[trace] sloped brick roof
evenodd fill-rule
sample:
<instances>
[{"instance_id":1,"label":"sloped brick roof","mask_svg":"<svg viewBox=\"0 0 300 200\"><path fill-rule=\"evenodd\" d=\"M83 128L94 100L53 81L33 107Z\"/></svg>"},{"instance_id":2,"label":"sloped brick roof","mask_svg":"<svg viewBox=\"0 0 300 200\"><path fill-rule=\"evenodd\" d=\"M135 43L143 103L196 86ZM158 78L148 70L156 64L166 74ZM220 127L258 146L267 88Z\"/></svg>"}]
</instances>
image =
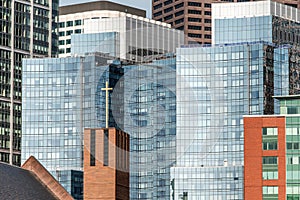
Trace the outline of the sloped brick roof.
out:
<instances>
[{"instance_id":1,"label":"sloped brick roof","mask_svg":"<svg viewBox=\"0 0 300 200\"><path fill-rule=\"evenodd\" d=\"M11 200L57 200L57 198L37 179L33 173L27 170L14 166L9 165L5 163L0 162L0 199Z\"/></svg>"}]
</instances>

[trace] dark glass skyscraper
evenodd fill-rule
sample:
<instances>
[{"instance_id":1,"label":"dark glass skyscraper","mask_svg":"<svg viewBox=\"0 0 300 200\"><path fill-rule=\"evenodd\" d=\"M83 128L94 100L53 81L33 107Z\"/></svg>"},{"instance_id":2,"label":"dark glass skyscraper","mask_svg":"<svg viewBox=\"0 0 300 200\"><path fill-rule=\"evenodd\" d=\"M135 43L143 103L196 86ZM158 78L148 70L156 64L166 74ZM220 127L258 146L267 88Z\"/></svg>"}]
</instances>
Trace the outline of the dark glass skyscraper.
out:
<instances>
[{"instance_id":1,"label":"dark glass skyscraper","mask_svg":"<svg viewBox=\"0 0 300 200\"><path fill-rule=\"evenodd\" d=\"M55 56L58 48L57 35L58 5L58 0L46 0L42 1L36 0L32 1L28 0L19 1L11 0L1 0L0 5L1 22L0 25L0 66L1 70L0 75L0 161L8 162L11 164L20 165L21 137L21 88L22 58L45 57Z\"/></svg>"}]
</instances>

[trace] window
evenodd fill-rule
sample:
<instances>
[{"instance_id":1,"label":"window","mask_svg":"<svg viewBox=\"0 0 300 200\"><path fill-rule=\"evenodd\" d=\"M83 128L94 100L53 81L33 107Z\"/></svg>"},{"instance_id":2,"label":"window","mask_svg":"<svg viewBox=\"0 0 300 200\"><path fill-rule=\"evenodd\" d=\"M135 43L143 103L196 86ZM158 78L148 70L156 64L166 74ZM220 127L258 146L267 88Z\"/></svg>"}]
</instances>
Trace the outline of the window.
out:
<instances>
[{"instance_id":1,"label":"window","mask_svg":"<svg viewBox=\"0 0 300 200\"><path fill-rule=\"evenodd\" d=\"M205 27L204 30L207 31L211 31L211 27Z\"/></svg>"},{"instance_id":2,"label":"window","mask_svg":"<svg viewBox=\"0 0 300 200\"><path fill-rule=\"evenodd\" d=\"M80 20L75 20L75 26L80 25L82 25L82 21Z\"/></svg>"},{"instance_id":3,"label":"window","mask_svg":"<svg viewBox=\"0 0 300 200\"><path fill-rule=\"evenodd\" d=\"M109 164L109 134L108 129L105 129L104 132L104 136L103 140L104 138L103 144L104 142L103 149L103 155L104 153L103 164L104 166L108 166Z\"/></svg>"},{"instance_id":4,"label":"window","mask_svg":"<svg viewBox=\"0 0 300 200\"><path fill-rule=\"evenodd\" d=\"M66 26L68 27L73 26L73 21L67 21Z\"/></svg>"},{"instance_id":5,"label":"window","mask_svg":"<svg viewBox=\"0 0 300 200\"><path fill-rule=\"evenodd\" d=\"M278 186L263 186L263 200L271 200L271 199L273 200L278 199Z\"/></svg>"},{"instance_id":6,"label":"window","mask_svg":"<svg viewBox=\"0 0 300 200\"><path fill-rule=\"evenodd\" d=\"M262 164L263 173L262 175L264 180L267 180L278 179L278 157L272 156L265 156L267 157L263 157Z\"/></svg>"},{"instance_id":7,"label":"window","mask_svg":"<svg viewBox=\"0 0 300 200\"><path fill-rule=\"evenodd\" d=\"M204 23L211 23L211 19L206 19L205 18Z\"/></svg>"},{"instance_id":8,"label":"window","mask_svg":"<svg viewBox=\"0 0 300 200\"><path fill-rule=\"evenodd\" d=\"M195 2L188 2L188 6L192 6L201 7L201 3Z\"/></svg>"},{"instance_id":9,"label":"window","mask_svg":"<svg viewBox=\"0 0 300 200\"><path fill-rule=\"evenodd\" d=\"M188 17L188 21L191 22L201 22L201 18L196 18Z\"/></svg>"},{"instance_id":10,"label":"window","mask_svg":"<svg viewBox=\"0 0 300 200\"><path fill-rule=\"evenodd\" d=\"M64 45L65 43L65 41L63 40L59 40L59 45Z\"/></svg>"},{"instance_id":11,"label":"window","mask_svg":"<svg viewBox=\"0 0 300 200\"><path fill-rule=\"evenodd\" d=\"M263 128L263 135L278 135L278 129L276 128Z\"/></svg>"},{"instance_id":12,"label":"window","mask_svg":"<svg viewBox=\"0 0 300 200\"><path fill-rule=\"evenodd\" d=\"M81 33L81 29L76 29L75 32L77 34Z\"/></svg>"},{"instance_id":13,"label":"window","mask_svg":"<svg viewBox=\"0 0 300 200\"><path fill-rule=\"evenodd\" d=\"M175 9L176 9L180 8L184 6L184 2L181 3L176 5L175 4Z\"/></svg>"},{"instance_id":14,"label":"window","mask_svg":"<svg viewBox=\"0 0 300 200\"><path fill-rule=\"evenodd\" d=\"M70 30L66 32L66 34L67 36L73 34L73 30Z\"/></svg>"},{"instance_id":15,"label":"window","mask_svg":"<svg viewBox=\"0 0 300 200\"><path fill-rule=\"evenodd\" d=\"M90 166L95 166L95 154L96 156L95 148L96 150L95 146L96 136L95 130L91 130L90 139Z\"/></svg>"},{"instance_id":16,"label":"window","mask_svg":"<svg viewBox=\"0 0 300 200\"><path fill-rule=\"evenodd\" d=\"M188 33L188 37L197 38L201 38L203 36L200 34Z\"/></svg>"},{"instance_id":17,"label":"window","mask_svg":"<svg viewBox=\"0 0 300 200\"><path fill-rule=\"evenodd\" d=\"M65 22L60 22L59 24L59 28L64 28L65 26Z\"/></svg>"},{"instance_id":18,"label":"window","mask_svg":"<svg viewBox=\"0 0 300 200\"><path fill-rule=\"evenodd\" d=\"M184 14L184 10L180 11L175 13L175 17L179 16Z\"/></svg>"},{"instance_id":19,"label":"window","mask_svg":"<svg viewBox=\"0 0 300 200\"><path fill-rule=\"evenodd\" d=\"M65 36L65 32L63 31L61 32L59 32L59 36Z\"/></svg>"},{"instance_id":20,"label":"window","mask_svg":"<svg viewBox=\"0 0 300 200\"><path fill-rule=\"evenodd\" d=\"M172 13L171 15L169 15L165 17L164 18L165 21L169 20L173 18L173 17Z\"/></svg>"},{"instance_id":21,"label":"window","mask_svg":"<svg viewBox=\"0 0 300 200\"><path fill-rule=\"evenodd\" d=\"M173 7L169 7L169 8L164 9L164 13L167 13L173 10Z\"/></svg>"},{"instance_id":22,"label":"window","mask_svg":"<svg viewBox=\"0 0 300 200\"><path fill-rule=\"evenodd\" d=\"M211 11L205 11L204 14L207 15L211 15Z\"/></svg>"},{"instance_id":23,"label":"window","mask_svg":"<svg viewBox=\"0 0 300 200\"><path fill-rule=\"evenodd\" d=\"M201 26L198 26L188 25L188 29L195 30L201 30Z\"/></svg>"},{"instance_id":24,"label":"window","mask_svg":"<svg viewBox=\"0 0 300 200\"><path fill-rule=\"evenodd\" d=\"M205 33L204 38L209 39L211 39L211 35L206 34Z\"/></svg>"},{"instance_id":25,"label":"window","mask_svg":"<svg viewBox=\"0 0 300 200\"><path fill-rule=\"evenodd\" d=\"M162 3L159 4L154 6L154 10L155 10L162 7Z\"/></svg>"},{"instance_id":26,"label":"window","mask_svg":"<svg viewBox=\"0 0 300 200\"><path fill-rule=\"evenodd\" d=\"M201 15L201 11L195 10L188 10L188 13L191 14L196 14Z\"/></svg>"},{"instance_id":27,"label":"window","mask_svg":"<svg viewBox=\"0 0 300 200\"><path fill-rule=\"evenodd\" d=\"M184 26L181 26L175 29L181 30L184 30Z\"/></svg>"},{"instance_id":28,"label":"window","mask_svg":"<svg viewBox=\"0 0 300 200\"><path fill-rule=\"evenodd\" d=\"M158 16L162 15L162 11L160 11L153 14L154 17L158 17Z\"/></svg>"},{"instance_id":29,"label":"window","mask_svg":"<svg viewBox=\"0 0 300 200\"><path fill-rule=\"evenodd\" d=\"M183 18L182 18L177 20L176 19L175 24L179 24L185 21L184 20Z\"/></svg>"},{"instance_id":30,"label":"window","mask_svg":"<svg viewBox=\"0 0 300 200\"><path fill-rule=\"evenodd\" d=\"M204 7L209 8L211 8L211 4L206 3L205 2Z\"/></svg>"},{"instance_id":31,"label":"window","mask_svg":"<svg viewBox=\"0 0 300 200\"><path fill-rule=\"evenodd\" d=\"M263 139L262 137L263 143L263 150L277 150L278 148L277 144L278 140L277 138L278 130L277 128L271 127L266 127L262 129L262 133Z\"/></svg>"},{"instance_id":32,"label":"window","mask_svg":"<svg viewBox=\"0 0 300 200\"><path fill-rule=\"evenodd\" d=\"M174 0L168 0L164 2L164 5L168 5L174 2L172 1Z\"/></svg>"}]
</instances>

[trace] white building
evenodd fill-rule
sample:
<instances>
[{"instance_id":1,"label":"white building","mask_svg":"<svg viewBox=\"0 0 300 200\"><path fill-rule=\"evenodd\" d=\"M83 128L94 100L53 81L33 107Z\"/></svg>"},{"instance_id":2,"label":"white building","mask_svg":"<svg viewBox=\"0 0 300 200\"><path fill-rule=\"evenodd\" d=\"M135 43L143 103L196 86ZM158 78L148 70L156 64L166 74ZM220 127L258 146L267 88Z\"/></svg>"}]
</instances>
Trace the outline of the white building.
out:
<instances>
[{"instance_id":1,"label":"white building","mask_svg":"<svg viewBox=\"0 0 300 200\"><path fill-rule=\"evenodd\" d=\"M145 17L146 15L146 11L139 9L118 4L106 1L99 1L95 2L77 4L73 5L63 6L59 8L59 23L59 57L66 57L71 55L71 34L79 34L85 32L84 27L85 20L92 19L98 19L109 18L120 17L121 13L129 13Z\"/></svg>"}]
</instances>

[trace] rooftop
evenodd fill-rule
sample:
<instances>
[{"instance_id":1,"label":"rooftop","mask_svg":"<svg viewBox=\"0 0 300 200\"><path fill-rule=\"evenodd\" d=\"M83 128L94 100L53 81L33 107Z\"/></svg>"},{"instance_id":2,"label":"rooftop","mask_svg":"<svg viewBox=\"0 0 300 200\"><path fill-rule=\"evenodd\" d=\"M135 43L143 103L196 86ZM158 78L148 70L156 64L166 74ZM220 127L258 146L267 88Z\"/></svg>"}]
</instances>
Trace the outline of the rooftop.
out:
<instances>
[{"instance_id":1,"label":"rooftop","mask_svg":"<svg viewBox=\"0 0 300 200\"><path fill-rule=\"evenodd\" d=\"M290 6L268 0L264 1L249 2L229 3L212 3L212 19L241 18L249 17L270 16L276 16L285 19L300 23L300 9L295 8Z\"/></svg>"},{"instance_id":2,"label":"rooftop","mask_svg":"<svg viewBox=\"0 0 300 200\"><path fill-rule=\"evenodd\" d=\"M11 200L21 199L23 200L42 199L53 200L57 200L54 194L51 193L35 176L32 172L18 167L9 165L5 163L0 162L0 199Z\"/></svg>"},{"instance_id":3,"label":"rooftop","mask_svg":"<svg viewBox=\"0 0 300 200\"><path fill-rule=\"evenodd\" d=\"M69 5L65 6L61 6L59 9L59 15L65 15L78 13L92 11L103 10L118 11L127 13L144 17L146 17L146 11L141 9L136 8L108 1L97 1L93 2L84 3Z\"/></svg>"}]
</instances>

